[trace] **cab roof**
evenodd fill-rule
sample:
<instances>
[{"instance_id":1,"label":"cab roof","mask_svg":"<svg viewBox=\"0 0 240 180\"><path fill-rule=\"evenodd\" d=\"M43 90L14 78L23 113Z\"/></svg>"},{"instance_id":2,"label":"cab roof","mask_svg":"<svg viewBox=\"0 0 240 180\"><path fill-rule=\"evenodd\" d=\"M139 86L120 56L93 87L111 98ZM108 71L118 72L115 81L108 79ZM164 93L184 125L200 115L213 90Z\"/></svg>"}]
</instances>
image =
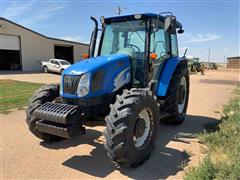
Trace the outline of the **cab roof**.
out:
<instances>
[{"instance_id":1,"label":"cab roof","mask_svg":"<svg viewBox=\"0 0 240 180\"><path fill-rule=\"evenodd\" d=\"M141 17L141 19L155 18L157 19L158 17L160 21L164 21L164 20L166 16L158 15L160 14L150 13L144 13L140 14L135 14L127 15L117 16L105 18L105 22L110 22L108 23L115 22L130 20L136 20L135 15L140 15ZM176 21L177 27L175 28L181 28L182 26L180 22Z\"/></svg>"}]
</instances>

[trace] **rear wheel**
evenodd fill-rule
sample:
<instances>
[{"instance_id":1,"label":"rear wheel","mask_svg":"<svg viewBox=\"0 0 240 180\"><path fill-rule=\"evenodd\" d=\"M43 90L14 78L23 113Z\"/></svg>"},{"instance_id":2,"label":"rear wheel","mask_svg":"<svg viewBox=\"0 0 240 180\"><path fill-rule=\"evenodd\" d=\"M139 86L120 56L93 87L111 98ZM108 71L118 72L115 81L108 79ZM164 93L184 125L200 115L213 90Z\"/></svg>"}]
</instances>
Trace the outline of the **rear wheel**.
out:
<instances>
[{"instance_id":1,"label":"rear wheel","mask_svg":"<svg viewBox=\"0 0 240 180\"><path fill-rule=\"evenodd\" d=\"M175 71L172 77L170 84L168 88L167 96L164 98L164 102L165 102L163 106L161 106L161 110L162 112L166 112L170 115L166 118L162 119L163 122L170 124L176 124L178 125L182 123L185 119L185 117L187 109L189 96L189 73L187 67L186 67L182 64L180 64Z\"/></svg>"},{"instance_id":2,"label":"rear wheel","mask_svg":"<svg viewBox=\"0 0 240 180\"><path fill-rule=\"evenodd\" d=\"M152 94L152 92L144 89L132 89L129 91L125 90L121 96L117 96L116 101L111 107L110 113L105 120L107 125L103 133L106 139L104 146L108 153L108 156L114 161L120 165L129 167L132 166L136 166L142 163L149 157L152 150L154 146L156 133L157 123L159 112L159 108L156 99Z\"/></svg>"},{"instance_id":3,"label":"rear wheel","mask_svg":"<svg viewBox=\"0 0 240 180\"><path fill-rule=\"evenodd\" d=\"M36 127L36 122L40 120L36 118L34 114L34 112L38 107L47 102L57 101L59 97L59 85L57 84L50 84L48 85L43 86L38 90L37 90L29 100L26 111L26 121L28 125L31 132L37 137L45 141L51 142L52 141L57 141L64 138L40 132Z\"/></svg>"}]
</instances>

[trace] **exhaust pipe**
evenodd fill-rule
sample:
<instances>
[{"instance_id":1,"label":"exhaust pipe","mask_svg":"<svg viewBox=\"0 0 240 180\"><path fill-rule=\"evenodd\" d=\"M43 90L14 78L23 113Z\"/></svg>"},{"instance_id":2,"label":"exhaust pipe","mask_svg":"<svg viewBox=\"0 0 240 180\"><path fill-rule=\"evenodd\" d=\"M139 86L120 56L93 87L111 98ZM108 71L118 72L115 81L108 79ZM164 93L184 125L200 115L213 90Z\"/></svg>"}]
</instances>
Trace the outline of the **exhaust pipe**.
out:
<instances>
[{"instance_id":1,"label":"exhaust pipe","mask_svg":"<svg viewBox=\"0 0 240 180\"><path fill-rule=\"evenodd\" d=\"M91 40L89 49L89 53L90 57L94 57L95 48L97 39L98 27L98 23L96 19L97 18L95 18L91 16L91 18L90 16L91 20L93 20L95 24L95 26L91 36Z\"/></svg>"}]
</instances>

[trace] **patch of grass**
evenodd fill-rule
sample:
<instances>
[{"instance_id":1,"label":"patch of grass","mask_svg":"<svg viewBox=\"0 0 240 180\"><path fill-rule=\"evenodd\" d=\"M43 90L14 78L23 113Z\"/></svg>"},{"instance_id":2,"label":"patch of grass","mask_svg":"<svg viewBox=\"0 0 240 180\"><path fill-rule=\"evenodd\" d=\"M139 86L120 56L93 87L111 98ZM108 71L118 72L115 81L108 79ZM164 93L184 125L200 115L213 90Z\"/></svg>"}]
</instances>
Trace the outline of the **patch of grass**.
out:
<instances>
[{"instance_id":1,"label":"patch of grass","mask_svg":"<svg viewBox=\"0 0 240 180\"><path fill-rule=\"evenodd\" d=\"M215 178L216 177L215 174L216 171L212 162L211 161L209 156L207 156L199 166L200 167L194 168L192 168L188 173L187 171L185 178L183 179L188 180L210 180Z\"/></svg>"},{"instance_id":2,"label":"patch of grass","mask_svg":"<svg viewBox=\"0 0 240 180\"><path fill-rule=\"evenodd\" d=\"M235 98L231 100L228 104L224 106L223 114L221 120L221 122L215 130L217 131L206 132L199 135L199 139L207 146L209 151L208 154L200 165L189 170L186 174L185 179L191 179L195 180L206 179L240 179L240 85L235 91Z\"/></svg>"},{"instance_id":3,"label":"patch of grass","mask_svg":"<svg viewBox=\"0 0 240 180\"><path fill-rule=\"evenodd\" d=\"M0 80L0 112L2 113L6 113L8 110L17 108L20 109L22 109L25 105L26 107L27 100L32 96L33 92L43 85L44 84L35 83L23 82L19 81L7 80Z\"/></svg>"}]
</instances>

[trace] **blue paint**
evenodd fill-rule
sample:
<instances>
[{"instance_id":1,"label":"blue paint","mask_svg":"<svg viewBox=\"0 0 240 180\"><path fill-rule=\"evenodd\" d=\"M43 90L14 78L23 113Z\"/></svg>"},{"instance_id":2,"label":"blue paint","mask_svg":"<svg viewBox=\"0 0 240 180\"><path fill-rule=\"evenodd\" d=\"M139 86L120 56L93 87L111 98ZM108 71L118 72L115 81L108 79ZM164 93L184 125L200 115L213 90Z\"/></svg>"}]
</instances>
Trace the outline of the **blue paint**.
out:
<instances>
[{"instance_id":1,"label":"blue paint","mask_svg":"<svg viewBox=\"0 0 240 180\"><path fill-rule=\"evenodd\" d=\"M61 85L64 84L63 80L63 76L65 75L78 76L85 73L91 73L90 86L90 92L86 96L82 97L72 94L63 93L63 89L61 86L60 94L62 97L69 98L83 98L85 99L103 95L116 91L116 84L115 80L119 78L116 78L123 73L120 72L124 72L123 76L121 80L127 78L127 74L131 74L131 65L128 56L123 54L113 54L115 55L104 56L100 56L84 60L81 61L71 66L65 70L62 75L61 81ZM157 96L166 96L169 84L173 74L178 64L182 59L178 57L174 57L167 60L165 65L163 69L157 86L155 92ZM103 80L103 84L101 89L93 93L91 90L92 84L92 77L96 71L104 70L105 74ZM120 87L123 87L122 83Z\"/></svg>"},{"instance_id":2,"label":"blue paint","mask_svg":"<svg viewBox=\"0 0 240 180\"><path fill-rule=\"evenodd\" d=\"M177 57L173 57L169 59L168 59L164 67L163 71L161 75L161 77L159 77L159 80L158 85L155 92L157 96L166 96L169 84L173 74L178 64L182 59L182 58Z\"/></svg>"},{"instance_id":3,"label":"blue paint","mask_svg":"<svg viewBox=\"0 0 240 180\"><path fill-rule=\"evenodd\" d=\"M80 97L76 95L63 93L63 89L61 87L60 94L61 96L67 98L85 98L83 99L99 96L110 93L114 92L116 90L114 85L115 79L119 74L127 68L129 69L124 73L131 73L130 63L128 55L122 54L113 54L115 55L104 56L100 56L84 60L72 65L64 71L62 77L61 84L64 84L63 80L63 76L65 75L78 76L82 74L89 73L91 73L90 86L90 91L86 96L82 97ZM92 93L91 89L92 85L92 78L94 74L98 71L102 70L105 72L103 80L103 84L101 89Z\"/></svg>"}]
</instances>

